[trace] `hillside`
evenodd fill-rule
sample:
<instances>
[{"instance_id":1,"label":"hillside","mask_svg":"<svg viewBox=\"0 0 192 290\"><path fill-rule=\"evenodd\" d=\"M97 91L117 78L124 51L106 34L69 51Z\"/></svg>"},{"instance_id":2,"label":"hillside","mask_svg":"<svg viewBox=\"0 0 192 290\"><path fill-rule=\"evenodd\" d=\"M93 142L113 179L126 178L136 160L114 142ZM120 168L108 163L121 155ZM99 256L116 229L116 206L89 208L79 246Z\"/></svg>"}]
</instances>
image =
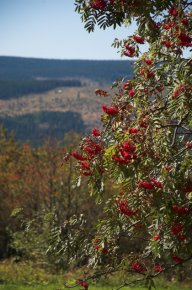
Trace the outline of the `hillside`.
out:
<instances>
[{"instance_id":1,"label":"hillside","mask_svg":"<svg viewBox=\"0 0 192 290\"><path fill-rule=\"evenodd\" d=\"M110 83L118 78L132 75L132 69L133 61L124 60L120 61L112 60L63 60L38 59L32 58L10 57L6 57L0 56L0 80L19 80L17 81L26 80L32 80L44 78L51 79L68 79L75 78L77 79L84 78L99 82L102 84L105 83Z\"/></svg>"},{"instance_id":2,"label":"hillside","mask_svg":"<svg viewBox=\"0 0 192 290\"><path fill-rule=\"evenodd\" d=\"M102 111L101 107L103 103L108 103L111 98L103 98L95 95L94 91L96 87L74 87L72 88L63 88L59 90L53 90L43 94L33 94L27 97L25 96L18 98L6 100L0 100L0 123L10 131L15 131L15 135L17 139L23 142L30 142L35 145L38 138L40 144L48 136L62 139L64 135L67 131L73 130L77 132L84 132L95 126L99 128Z\"/></svg>"},{"instance_id":3,"label":"hillside","mask_svg":"<svg viewBox=\"0 0 192 290\"><path fill-rule=\"evenodd\" d=\"M102 112L101 107L103 103L108 103L110 98L103 98L95 95L94 91L98 88L109 89L109 83L115 80L114 70L118 78L130 75L132 62L126 61L79 61L28 59L22 58L0 57L0 123L9 131L14 131L17 140L24 142L29 142L35 145L40 145L47 137L62 139L65 133L72 130L79 132L89 131L93 127L99 127ZM118 68L115 71L114 67Z\"/></svg>"},{"instance_id":4,"label":"hillside","mask_svg":"<svg viewBox=\"0 0 192 290\"><path fill-rule=\"evenodd\" d=\"M66 112L46 112L42 111L37 113L27 114L14 117L8 117L4 118L0 117L0 123L2 123L4 127L6 127L9 132L14 131L14 134L17 140L24 143L29 143L34 146L38 146L42 144L46 140L51 138L53 140L64 140L64 134L70 132L76 132L81 133L85 131L85 126L80 113L68 111Z\"/></svg>"}]
</instances>

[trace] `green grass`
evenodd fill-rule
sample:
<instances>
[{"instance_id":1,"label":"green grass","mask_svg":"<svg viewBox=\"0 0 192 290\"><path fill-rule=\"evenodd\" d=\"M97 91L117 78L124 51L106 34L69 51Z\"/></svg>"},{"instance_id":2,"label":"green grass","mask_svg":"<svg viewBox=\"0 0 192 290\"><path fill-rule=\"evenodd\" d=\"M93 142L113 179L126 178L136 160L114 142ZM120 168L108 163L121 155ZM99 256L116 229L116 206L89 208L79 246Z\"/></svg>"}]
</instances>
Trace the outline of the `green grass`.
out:
<instances>
[{"instance_id":1,"label":"green grass","mask_svg":"<svg viewBox=\"0 0 192 290\"><path fill-rule=\"evenodd\" d=\"M56 290L65 289L61 287L60 286L55 284L56 285L49 285L45 286L41 285L25 286L20 284L16 285L7 284L5 285L0 285L0 290Z\"/></svg>"},{"instance_id":2,"label":"green grass","mask_svg":"<svg viewBox=\"0 0 192 290\"><path fill-rule=\"evenodd\" d=\"M63 286L63 283L58 283L43 285L37 284L29 285L25 285L21 283L9 284L11 283L8 283L0 285L0 290L61 290L68 289ZM160 281L160 283L157 283L157 290L184 290L188 290L192 289L192 286L185 284L172 283L170 282L168 283L164 281ZM116 289L117 287L110 285L112 286L103 285L99 284L95 285L90 283L90 285L89 290L109 290ZM127 290L145 290L148 288L142 287L138 287L135 286L131 287L125 287L122 289ZM81 287L76 287L77 290L82 289Z\"/></svg>"},{"instance_id":3,"label":"green grass","mask_svg":"<svg viewBox=\"0 0 192 290\"><path fill-rule=\"evenodd\" d=\"M49 271L47 267L46 271L45 268L32 262L22 262L16 263L11 260L7 261L0 262L0 290L61 290L68 289L64 287L64 282L68 281L69 285L73 285L78 278L82 278L82 271L81 269L63 274L64 273L54 273ZM107 290L116 289L122 284L122 280L120 276L114 276L109 279L105 278L102 278L99 283L90 282L89 290ZM180 284L175 281L169 282L162 278L160 280L159 277L156 283L157 290L192 290L192 282L187 282ZM143 286L136 285L136 286L121 288L127 290L146 290L147 288ZM83 288L79 286L80 287L72 288L78 290Z\"/></svg>"},{"instance_id":4,"label":"green grass","mask_svg":"<svg viewBox=\"0 0 192 290\"><path fill-rule=\"evenodd\" d=\"M0 290L61 290L68 289L63 286L58 284L46 285L36 285L30 286L19 284L16 285L12 284L6 284L4 285L0 285ZM180 290L188 290L192 289L192 287L188 287L176 285L168 285L170 286L158 287L157 286L157 290ZM116 289L114 288L100 285L94 286L90 285L89 289L92 290L107 290ZM125 287L124 290L146 290L146 288L140 287L135 287L129 288L131 287ZM77 288L73 288L78 290L83 288L78 287Z\"/></svg>"}]
</instances>

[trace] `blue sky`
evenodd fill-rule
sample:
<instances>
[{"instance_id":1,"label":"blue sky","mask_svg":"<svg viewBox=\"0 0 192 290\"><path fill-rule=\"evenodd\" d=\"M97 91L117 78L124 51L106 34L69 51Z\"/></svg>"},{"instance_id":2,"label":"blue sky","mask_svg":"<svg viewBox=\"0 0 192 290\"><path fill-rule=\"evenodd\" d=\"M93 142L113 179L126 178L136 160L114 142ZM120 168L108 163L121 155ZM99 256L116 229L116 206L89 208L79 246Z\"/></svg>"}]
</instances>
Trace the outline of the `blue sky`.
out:
<instances>
[{"instance_id":1,"label":"blue sky","mask_svg":"<svg viewBox=\"0 0 192 290\"><path fill-rule=\"evenodd\" d=\"M121 59L121 57L111 45L115 37L122 39L129 35L133 34L136 27L135 24L128 28L122 27L115 30L109 28L104 31L99 29L94 32L89 34L84 28L84 24L81 22L80 17L75 11L74 0L0 0L0 38L1 42L0 49L0 55L7 56L16 56L59 59ZM188 50L184 55L188 57L190 55Z\"/></svg>"},{"instance_id":2,"label":"blue sky","mask_svg":"<svg viewBox=\"0 0 192 290\"><path fill-rule=\"evenodd\" d=\"M104 31L98 29L93 33L89 34L84 28L79 16L74 10L74 0L0 0L0 37L1 41L0 50L0 55L46 58L63 59L121 59L116 49L112 48L111 45L115 37L122 39L126 37L128 34L133 33L135 27L125 28L124 27L114 30L110 28Z\"/></svg>"}]
</instances>

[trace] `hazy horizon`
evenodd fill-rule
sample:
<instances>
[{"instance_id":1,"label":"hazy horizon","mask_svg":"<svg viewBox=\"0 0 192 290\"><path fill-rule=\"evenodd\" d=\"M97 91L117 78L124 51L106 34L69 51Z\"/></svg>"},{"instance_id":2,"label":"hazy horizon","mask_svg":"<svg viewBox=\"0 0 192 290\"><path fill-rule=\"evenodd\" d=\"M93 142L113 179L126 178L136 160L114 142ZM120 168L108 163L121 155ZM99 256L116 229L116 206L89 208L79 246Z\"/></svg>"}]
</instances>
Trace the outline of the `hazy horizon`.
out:
<instances>
[{"instance_id":1,"label":"hazy horizon","mask_svg":"<svg viewBox=\"0 0 192 290\"><path fill-rule=\"evenodd\" d=\"M133 61L137 60L135 58L127 59L123 58L117 59L88 59L78 58L80 59L76 58L77 59L73 58L54 58L40 57L26 56L10 55L0 55L0 57L4 57L17 58L32 59L47 60L51 60L66 61L64 60L73 61L126 61L124 62L129 61Z\"/></svg>"}]
</instances>

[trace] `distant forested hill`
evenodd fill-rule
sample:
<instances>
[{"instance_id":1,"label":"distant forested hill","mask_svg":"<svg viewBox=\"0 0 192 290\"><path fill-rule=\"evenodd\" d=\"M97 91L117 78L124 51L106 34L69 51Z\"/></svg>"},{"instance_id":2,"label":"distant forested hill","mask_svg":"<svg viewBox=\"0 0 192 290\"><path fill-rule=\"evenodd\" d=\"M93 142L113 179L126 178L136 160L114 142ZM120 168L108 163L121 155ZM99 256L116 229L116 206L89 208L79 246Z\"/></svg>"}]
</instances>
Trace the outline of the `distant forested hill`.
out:
<instances>
[{"instance_id":1,"label":"distant forested hill","mask_svg":"<svg viewBox=\"0 0 192 290\"><path fill-rule=\"evenodd\" d=\"M15 138L17 140L24 143L29 142L32 146L37 146L41 144L49 138L53 139L64 140L64 134L68 132L76 132L81 133L85 131L85 126L80 114L76 112L70 112L72 111L64 112L46 112L42 111L37 113L27 114L21 116L13 117L0 117L0 124L7 129L8 132L14 132Z\"/></svg>"},{"instance_id":2,"label":"distant forested hill","mask_svg":"<svg viewBox=\"0 0 192 290\"><path fill-rule=\"evenodd\" d=\"M116 80L120 78L131 78L133 69L133 61L123 60L124 61L94 60L56 60L14 57L6 57L0 56L0 126L3 125L9 132L14 130L16 139L22 142L29 142L35 145L41 144L46 138L56 138L63 139L64 133L72 130L76 132L87 132L94 126L100 126L101 110L102 104L110 101L110 97L105 99L95 96L94 90L98 88L109 89L109 85Z\"/></svg>"},{"instance_id":3,"label":"distant forested hill","mask_svg":"<svg viewBox=\"0 0 192 290\"><path fill-rule=\"evenodd\" d=\"M115 80L120 77L128 76L132 75L132 69L133 61L123 60L121 61L111 60L57 60L28 58L14 57L6 57L0 56L0 80L29 80L39 78L39 77L55 79L62 78L86 78L91 79L95 81L106 82L110 82Z\"/></svg>"},{"instance_id":4,"label":"distant forested hill","mask_svg":"<svg viewBox=\"0 0 192 290\"><path fill-rule=\"evenodd\" d=\"M79 87L82 85L80 80L59 80L55 79L57 80L40 80L42 81L36 80L0 80L0 99L5 100L7 100L13 98L17 98L22 96L31 94L48 92L48 91L61 87Z\"/></svg>"}]
</instances>

